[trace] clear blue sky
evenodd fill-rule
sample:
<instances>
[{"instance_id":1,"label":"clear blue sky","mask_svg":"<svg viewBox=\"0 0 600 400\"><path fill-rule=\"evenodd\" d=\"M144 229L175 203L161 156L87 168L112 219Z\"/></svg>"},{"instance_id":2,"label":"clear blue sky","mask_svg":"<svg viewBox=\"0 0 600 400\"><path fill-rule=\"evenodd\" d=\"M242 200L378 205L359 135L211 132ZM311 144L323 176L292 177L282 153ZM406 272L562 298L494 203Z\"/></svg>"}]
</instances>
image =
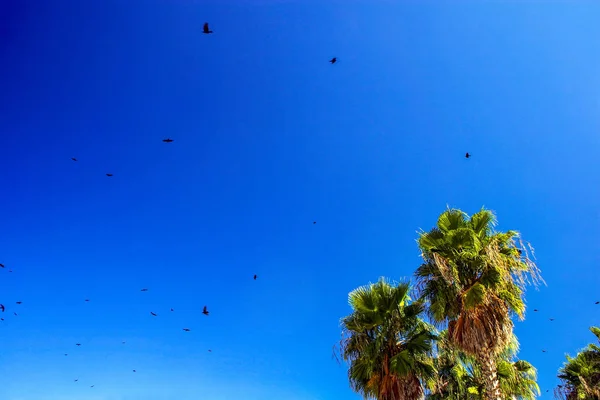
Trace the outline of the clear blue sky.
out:
<instances>
[{"instance_id":1,"label":"clear blue sky","mask_svg":"<svg viewBox=\"0 0 600 400\"><path fill-rule=\"evenodd\" d=\"M483 205L498 212L501 229L518 229L534 245L547 287L528 291L529 317L515 328L522 345L521 357L535 363L543 391L554 388L556 371L565 357L593 339L587 327L600 323L598 256L600 209L600 5L591 3L491 2L452 4L380 1L359 2L293 1L0 1L0 263L0 302L8 306L0 327L0 398L6 400L160 400L231 399L348 400L357 398L348 387L345 369L331 360L332 347L339 339L339 318L348 312L347 292L382 275L395 279L411 275L420 262L415 241L418 228L429 229L447 204L473 213ZM210 21L213 35L200 34L204 21ZM201 315L202 305L209 305L210 317Z\"/></svg>"}]
</instances>

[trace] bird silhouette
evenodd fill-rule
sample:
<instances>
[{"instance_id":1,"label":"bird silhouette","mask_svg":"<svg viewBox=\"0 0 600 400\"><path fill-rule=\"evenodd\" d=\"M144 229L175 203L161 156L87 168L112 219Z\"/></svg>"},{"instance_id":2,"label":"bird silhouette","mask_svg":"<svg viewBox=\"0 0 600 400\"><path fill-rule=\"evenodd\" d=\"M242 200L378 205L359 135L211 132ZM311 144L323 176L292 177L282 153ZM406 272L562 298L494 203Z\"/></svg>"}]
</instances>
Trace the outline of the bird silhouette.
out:
<instances>
[{"instance_id":1,"label":"bird silhouette","mask_svg":"<svg viewBox=\"0 0 600 400\"><path fill-rule=\"evenodd\" d=\"M207 310L207 306L204 306L203 309L202 313L207 316L209 315L209 311Z\"/></svg>"},{"instance_id":2,"label":"bird silhouette","mask_svg":"<svg viewBox=\"0 0 600 400\"><path fill-rule=\"evenodd\" d=\"M66 354L65 352L64 356L68 356L67 352Z\"/></svg>"},{"instance_id":3,"label":"bird silhouette","mask_svg":"<svg viewBox=\"0 0 600 400\"><path fill-rule=\"evenodd\" d=\"M2 304L0 304L0 310L1 312L5 312L5 306Z\"/></svg>"},{"instance_id":4,"label":"bird silhouette","mask_svg":"<svg viewBox=\"0 0 600 400\"><path fill-rule=\"evenodd\" d=\"M136 371L134 368L133 372L135 373Z\"/></svg>"},{"instance_id":5,"label":"bird silhouette","mask_svg":"<svg viewBox=\"0 0 600 400\"><path fill-rule=\"evenodd\" d=\"M183 331L188 332L190 332L190 329L188 328L183 328Z\"/></svg>"},{"instance_id":6,"label":"bird silhouette","mask_svg":"<svg viewBox=\"0 0 600 400\"><path fill-rule=\"evenodd\" d=\"M22 304L22 301L17 301L16 304L18 305Z\"/></svg>"},{"instance_id":7,"label":"bird silhouette","mask_svg":"<svg viewBox=\"0 0 600 400\"><path fill-rule=\"evenodd\" d=\"M157 316L157 314L153 312L151 312L149 313L153 316Z\"/></svg>"},{"instance_id":8,"label":"bird silhouette","mask_svg":"<svg viewBox=\"0 0 600 400\"><path fill-rule=\"evenodd\" d=\"M146 292L149 290L147 288L143 288L142 290L141 288L141 292Z\"/></svg>"},{"instance_id":9,"label":"bird silhouette","mask_svg":"<svg viewBox=\"0 0 600 400\"><path fill-rule=\"evenodd\" d=\"M172 312L175 310L172 308L169 310Z\"/></svg>"},{"instance_id":10,"label":"bird silhouette","mask_svg":"<svg viewBox=\"0 0 600 400\"><path fill-rule=\"evenodd\" d=\"M5 268L5 265L0 263L0 268Z\"/></svg>"},{"instance_id":11,"label":"bird silhouette","mask_svg":"<svg viewBox=\"0 0 600 400\"><path fill-rule=\"evenodd\" d=\"M600 301L596 301L595 303L596 305L600 304Z\"/></svg>"},{"instance_id":12,"label":"bird silhouette","mask_svg":"<svg viewBox=\"0 0 600 400\"><path fill-rule=\"evenodd\" d=\"M544 353L548 352L546 350L542 350L543 354Z\"/></svg>"},{"instance_id":13,"label":"bird silhouette","mask_svg":"<svg viewBox=\"0 0 600 400\"><path fill-rule=\"evenodd\" d=\"M208 352L212 352L211 348L210 350L209 348Z\"/></svg>"},{"instance_id":14,"label":"bird silhouette","mask_svg":"<svg viewBox=\"0 0 600 400\"><path fill-rule=\"evenodd\" d=\"M78 347L82 345L80 343L76 343L76 347L77 345Z\"/></svg>"},{"instance_id":15,"label":"bird silhouette","mask_svg":"<svg viewBox=\"0 0 600 400\"><path fill-rule=\"evenodd\" d=\"M550 321L554 321L556 319L552 318L549 318Z\"/></svg>"},{"instance_id":16,"label":"bird silhouette","mask_svg":"<svg viewBox=\"0 0 600 400\"><path fill-rule=\"evenodd\" d=\"M14 316L18 316L19 315L15 312L13 312Z\"/></svg>"},{"instance_id":17,"label":"bird silhouette","mask_svg":"<svg viewBox=\"0 0 600 400\"><path fill-rule=\"evenodd\" d=\"M337 62L337 58L335 57L334 57L329 61L331 64L335 64Z\"/></svg>"},{"instance_id":18,"label":"bird silhouette","mask_svg":"<svg viewBox=\"0 0 600 400\"><path fill-rule=\"evenodd\" d=\"M125 344L126 342L127 341L122 341L122 344Z\"/></svg>"},{"instance_id":19,"label":"bird silhouette","mask_svg":"<svg viewBox=\"0 0 600 400\"><path fill-rule=\"evenodd\" d=\"M209 24L206 22L203 27L203 33L205 34L209 34L214 32L211 30L209 30Z\"/></svg>"},{"instance_id":20,"label":"bird silhouette","mask_svg":"<svg viewBox=\"0 0 600 400\"><path fill-rule=\"evenodd\" d=\"M535 309L532 311L537 312L538 312L538 309Z\"/></svg>"},{"instance_id":21,"label":"bird silhouette","mask_svg":"<svg viewBox=\"0 0 600 400\"><path fill-rule=\"evenodd\" d=\"M114 175L111 173L106 173L107 178L108 177L112 177Z\"/></svg>"},{"instance_id":22,"label":"bird silhouette","mask_svg":"<svg viewBox=\"0 0 600 400\"><path fill-rule=\"evenodd\" d=\"M471 156L472 155L467 152L465 155L465 156L467 159L471 157Z\"/></svg>"},{"instance_id":23,"label":"bird silhouette","mask_svg":"<svg viewBox=\"0 0 600 400\"><path fill-rule=\"evenodd\" d=\"M78 382L78 379L75 379L74 382Z\"/></svg>"},{"instance_id":24,"label":"bird silhouette","mask_svg":"<svg viewBox=\"0 0 600 400\"><path fill-rule=\"evenodd\" d=\"M92 388L96 385L91 385L90 388Z\"/></svg>"},{"instance_id":25,"label":"bird silhouette","mask_svg":"<svg viewBox=\"0 0 600 400\"><path fill-rule=\"evenodd\" d=\"M90 300L89 299L85 299L85 302L89 302Z\"/></svg>"},{"instance_id":26,"label":"bird silhouette","mask_svg":"<svg viewBox=\"0 0 600 400\"><path fill-rule=\"evenodd\" d=\"M77 158L73 157L70 159L73 161L78 161Z\"/></svg>"},{"instance_id":27,"label":"bird silhouette","mask_svg":"<svg viewBox=\"0 0 600 400\"><path fill-rule=\"evenodd\" d=\"M317 223L316 221L313 221L313 225Z\"/></svg>"},{"instance_id":28,"label":"bird silhouette","mask_svg":"<svg viewBox=\"0 0 600 400\"><path fill-rule=\"evenodd\" d=\"M254 280L257 280L257 276L256 273L253 277Z\"/></svg>"},{"instance_id":29,"label":"bird silhouette","mask_svg":"<svg viewBox=\"0 0 600 400\"><path fill-rule=\"evenodd\" d=\"M174 140L170 138L166 138L166 139L161 140L166 143L170 143L174 141Z\"/></svg>"},{"instance_id":30,"label":"bird silhouette","mask_svg":"<svg viewBox=\"0 0 600 400\"><path fill-rule=\"evenodd\" d=\"M4 321L4 318L0 318L0 321Z\"/></svg>"}]
</instances>

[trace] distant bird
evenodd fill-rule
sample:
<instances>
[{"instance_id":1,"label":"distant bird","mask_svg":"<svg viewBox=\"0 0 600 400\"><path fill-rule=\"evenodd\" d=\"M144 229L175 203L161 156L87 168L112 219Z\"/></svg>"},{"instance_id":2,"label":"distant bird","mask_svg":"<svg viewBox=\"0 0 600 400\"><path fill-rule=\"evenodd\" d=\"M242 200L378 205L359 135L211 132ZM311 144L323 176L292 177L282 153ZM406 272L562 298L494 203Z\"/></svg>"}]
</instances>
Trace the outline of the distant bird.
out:
<instances>
[{"instance_id":1,"label":"distant bird","mask_svg":"<svg viewBox=\"0 0 600 400\"><path fill-rule=\"evenodd\" d=\"M546 350L542 350L543 354L544 353L548 352Z\"/></svg>"},{"instance_id":2,"label":"distant bird","mask_svg":"<svg viewBox=\"0 0 600 400\"><path fill-rule=\"evenodd\" d=\"M202 313L207 316L209 315L209 311L207 310L207 306L204 306L203 309Z\"/></svg>"},{"instance_id":3,"label":"distant bird","mask_svg":"<svg viewBox=\"0 0 600 400\"><path fill-rule=\"evenodd\" d=\"M548 319L551 321L552 321L556 320L553 318Z\"/></svg>"},{"instance_id":4,"label":"distant bird","mask_svg":"<svg viewBox=\"0 0 600 400\"><path fill-rule=\"evenodd\" d=\"M465 156L468 160L471 156L472 155L467 152L465 155Z\"/></svg>"},{"instance_id":5,"label":"distant bird","mask_svg":"<svg viewBox=\"0 0 600 400\"><path fill-rule=\"evenodd\" d=\"M210 350L209 348L208 352L212 352L211 348Z\"/></svg>"},{"instance_id":6,"label":"distant bird","mask_svg":"<svg viewBox=\"0 0 600 400\"><path fill-rule=\"evenodd\" d=\"M78 379L75 379L74 382L78 382Z\"/></svg>"},{"instance_id":7,"label":"distant bird","mask_svg":"<svg viewBox=\"0 0 600 400\"><path fill-rule=\"evenodd\" d=\"M11 269L10 268L8 272L11 273L14 271Z\"/></svg>"},{"instance_id":8,"label":"distant bird","mask_svg":"<svg viewBox=\"0 0 600 400\"><path fill-rule=\"evenodd\" d=\"M78 162L77 158L73 157L72 156L71 160L76 162L77 160Z\"/></svg>"},{"instance_id":9,"label":"distant bird","mask_svg":"<svg viewBox=\"0 0 600 400\"><path fill-rule=\"evenodd\" d=\"M143 288L142 290L141 288L141 292L146 292L149 290L147 288Z\"/></svg>"},{"instance_id":10,"label":"distant bird","mask_svg":"<svg viewBox=\"0 0 600 400\"><path fill-rule=\"evenodd\" d=\"M190 329L188 328L183 328L183 331L188 332L190 332Z\"/></svg>"},{"instance_id":11,"label":"distant bird","mask_svg":"<svg viewBox=\"0 0 600 400\"><path fill-rule=\"evenodd\" d=\"M317 223L316 221L313 221L313 225Z\"/></svg>"},{"instance_id":12,"label":"distant bird","mask_svg":"<svg viewBox=\"0 0 600 400\"><path fill-rule=\"evenodd\" d=\"M254 280L257 280L257 276L256 273L253 277Z\"/></svg>"},{"instance_id":13,"label":"distant bird","mask_svg":"<svg viewBox=\"0 0 600 400\"><path fill-rule=\"evenodd\" d=\"M76 343L76 346L81 346L81 344L80 343Z\"/></svg>"},{"instance_id":14,"label":"distant bird","mask_svg":"<svg viewBox=\"0 0 600 400\"><path fill-rule=\"evenodd\" d=\"M4 318L0 318L0 321L4 321Z\"/></svg>"},{"instance_id":15,"label":"distant bird","mask_svg":"<svg viewBox=\"0 0 600 400\"><path fill-rule=\"evenodd\" d=\"M111 177L114 175L110 173L107 173L106 175L107 177Z\"/></svg>"},{"instance_id":16,"label":"distant bird","mask_svg":"<svg viewBox=\"0 0 600 400\"><path fill-rule=\"evenodd\" d=\"M337 62L337 58L335 57L334 57L329 61L331 64L335 64Z\"/></svg>"},{"instance_id":17,"label":"distant bird","mask_svg":"<svg viewBox=\"0 0 600 400\"><path fill-rule=\"evenodd\" d=\"M537 312L538 312L538 309L535 309L532 311Z\"/></svg>"},{"instance_id":18,"label":"distant bird","mask_svg":"<svg viewBox=\"0 0 600 400\"><path fill-rule=\"evenodd\" d=\"M174 141L174 140L170 138L166 138L166 139L161 140L166 143L170 143Z\"/></svg>"},{"instance_id":19,"label":"distant bird","mask_svg":"<svg viewBox=\"0 0 600 400\"><path fill-rule=\"evenodd\" d=\"M5 312L5 306L2 304L0 304L0 310L1 312Z\"/></svg>"},{"instance_id":20,"label":"distant bird","mask_svg":"<svg viewBox=\"0 0 600 400\"><path fill-rule=\"evenodd\" d=\"M67 352L66 354L65 352L64 356L68 356Z\"/></svg>"},{"instance_id":21,"label":"distant bird","mask_svg":"<svg viewBox=\"0 0 600 400\"><path fill-rule=\"evenodd\" d=\"M0 263L0 268L5 268L5 265Z\"/></svg>"},{"instance_id":22,"label":"distant bird","mask_svg":"<svg viewBox=\"0 0 600 400\"><path fill-rule=\"evenodd\" d=\"M90 300L89 299L85 299L85 302L89 302Z\"/></svg>"},{"instance_id":23,"label":"distant bird","mask_svg":"<svg viewBox=\"0 0 600 400\"><path fill-rule=\"evenodd\" d=\"M211 30L209 30L209 24L206 22L203 27L203 33L205 34L209 34L214 32Z\"/></svg>"},{"instance_id":24,"label":"distant bird","mask_svg":"<svg viewBox=\"0 0 600 400\"><path fill-rule=\"evenodd\" d=\"M127 341L122 341L122 344L125 344L126 342Z\"/></svg>"},{"instance_id":25,"label":"distant bird","mask_svg":"<svg viewBox=\"0 0 600 400\"><path fill-rule=\"evenodd\" d=\"M134 368L133 372L135 373L136 371Z\"/></svg>"},{"instance_id":26,"label":"distant bird","mask_svg":"<svg viewBox=\"0 0 600 400\"><path fill-rule=\"evenodd\" d=\"M600 304L600 301L596 301L595 303L596 305Z\"/></svg>"},{"instance_id":27,"label":"distant bird","mask_svg":"<svg viewBox=\"0 0 600 400\"><path fill-rule=\"evenodd\" d=\"M157 314L153 312L151 312L149 313L153 316L157 316Z\"/></svg>"},{"instance_id":28,"label":"distant bird","mask_svg":"<svg viewBox=\"0 0 600 400\"><path fill-rule=\"evenodd\" d=\"M172 312L175 310L172 308L169 310Z\"/></svg>"},{"instance_id":29,"label":"distant bird","mask_svg":"<svg viewBox=\"0 0 600 400\"><path fill-rule=\"evenodd\" d=\"M18 316L19 315L15 312L13 312L14 316Z\"/></svg>"},{"instance_id":30,"label":"distant bird","mask_svg":"<svg viewBox=\"0 0 600 400\"><path fill-rule=\"evenodd\" d=\"M17 301L16 304L18 305L22 304L22 301Z\"/></svg>"},{"instance_id":31,"label":"distant bird","mask_svg":"<svg viewBox=\"0 0 600 400\"><path fill-rule=\"evenodd\" d=\"M92 388L96 385L91 385L90 388Z\"/></svg>"}]
</instances>

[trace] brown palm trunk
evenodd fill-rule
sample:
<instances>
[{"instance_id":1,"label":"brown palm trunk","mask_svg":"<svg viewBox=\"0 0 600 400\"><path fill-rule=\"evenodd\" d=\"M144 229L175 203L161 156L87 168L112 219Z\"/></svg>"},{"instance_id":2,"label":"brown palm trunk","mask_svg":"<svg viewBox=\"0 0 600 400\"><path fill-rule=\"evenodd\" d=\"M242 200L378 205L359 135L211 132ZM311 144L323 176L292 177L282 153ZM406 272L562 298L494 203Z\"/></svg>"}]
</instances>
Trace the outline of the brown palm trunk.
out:
<instances>
[{"instance_id":1,"label":"brown palm trunk","mask_svg":"<svg viewBox=\"0 0 600 400\"><path fill-rule=\"evenodd\" d=\"M483 351L479 354L478 358L482 371L484 382L484 391L485 389L484 398L487 400L503 400L500 388L499 380L497 374L497 368L494 355L492 351Z\"/></svg>"}]
</instances>

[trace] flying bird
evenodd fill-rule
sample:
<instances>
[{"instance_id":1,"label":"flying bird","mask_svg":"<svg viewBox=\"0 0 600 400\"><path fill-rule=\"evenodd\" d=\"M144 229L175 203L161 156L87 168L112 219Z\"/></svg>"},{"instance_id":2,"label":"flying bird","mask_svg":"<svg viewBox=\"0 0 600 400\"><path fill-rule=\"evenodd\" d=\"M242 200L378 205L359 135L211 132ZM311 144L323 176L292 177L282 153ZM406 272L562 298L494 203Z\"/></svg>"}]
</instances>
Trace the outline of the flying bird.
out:
<instances>
[{"instance_id":1,"label":"flying bird","mask_svg":"<svg viewBox=\"0 0 600 400\"><path fill-rule=\"evenodd\" d=\"M317 223L316 221L313 221L313 225Z\"/></svg>"},{"instance_id":2,"label":"flying bird","mask_svg":"<svg viewBox=\"0 0 600 400\"><path fill-rule=\"evenodd\" d=\"M151 312L149 313L153 316L157 316L157 314L153 312Z\"/></svg>"},{"instance_id":3,"label":"flying bird","mask_svg":"<svg viewBox=\"0 0 600 400\"><path fill-rule=\"evenodd\" d=\"M22 304L22 301L17 301L16 304L18 305Z\"/></svg>"},{"instance_id":4,"label":"flying bird","mask_svg":"<svg viewBox=\"0 0 600 400\"><path fill-rule=\"evenodd\" d=\"M141 292L146 292L149 290L147 288L143 288L142 290L141 288Z\"/></svg>"},{"instance_id":5,"label":"flying bird","mask_svg":"<svg viewBox=\"0 0 600 400\"><path fill-rule=\"evenodd\" d=\"M89 299L85 299L85 302L89 302L90 300Z\"/></svg>"},{"instance_id":6,"label":"flying bird","mask_svg":"<svg viewBox=\"0 0 600 400\"><path fill-rule=\"evenodd\" d=\"M170 138L166 138L166 139L161 140L166 143L170 143L174 141L174 140Z\"/></svg>"},{"instance_id":7,"label":"flying bird","mask_svg":"<svg viewBox=\"0 0 600 400\"><path fill-rule=\"evenodd\" d=\"M67 352L66 354L65 352L64 356L68 356Z\"/></svg>"},{"instance_id":8,"label":"flying bird","mask_svg":"<svg viewBox=\"0 0 600 400\"><path fill-rule=\"evenodd\" d=\"M209 30L209 24L206 22L203 27L203 33L205 34L209 34L214 32L211 30Z\"/></svg>"},{"instance_id":9,"label":"flying bird","mask_svg":"<svg viewBox=\"0 0 600 400\"><path fill-rule=\"evenodd\" d=\"M2 304L0 304L0 310L1 312L5 312L5 306Z\"/></svg>"},{"instance_id":10,"label":"flying bird","mask_svg":"<svg viewBox=\"0 0 600 400\"><path fill-rule=\"evenodd\" d=\"M207 316L209 315L209 311L207 310L207 306L204 306L203 309L202 313Z\"/></svg>"},{"instance_id":11,"label":"flying bird","mask_svg":"<svg viewBox=\"0 0 600 400\"><path fill-rule=\"evenodd\" d=\"M337 58L335 57L334 57L329 61L331 64L335 64L337 62Z\"/></svg>"},{"instance_id":12,"label":"flying bird","mask_svg":"<svg viewBox=\"0 0 600 400\"><path fill-rule=\"evenodd\" d=\"M550 321L554 321L554 318L549 318Z\"/></svg>"},{"instance_id":13,"label":"flying bird","mask_svg":"<svg viewBox=\"0 0 600 400\"><path fill-rule=\"evenodd\" d=\"M596 305L600 304L600 301L596 301L595 303Z\"/></svg>"},{"instance_id":14,"label":"flying bird","mask_svg":"<svg viewBox=\"0 0 600 400\"><path fill-rule=\"evenodd\" d=\"M136 371L134 368L133 372L135 373Z\"/></svg>"},{"instance_id":15,"label":"flying bird","mask_svg":"<svg viewBox=\"0 0 600 400\"><path fill-rule=\"evenodd\" d=\"M537 312L538 312L538 309L535 309L532 311Z\"/></svg>"},{"instance_id":16,"label":"flying bird","mask_svg":"<svg viewBox=\"0 0 600 400\"><path fill-rule=\"evenodd\" d=\"M91 385L90 388L92 388L96 385Z\"/></svg>"},{"instance_id":17,"label":"flying bird","mask_svg":"<svg viewBox=\"0 0 600 400\"><path fill-rule=\"evenodd\" d=\"M5 268L5 265L0 263L0 268Z\"/></svg>"},{"instance_id":18,"label":"flying bird","mask_svg":"<svg viewBox=\"0 0 600 400\"><path fill-rule=\"evenodd\" d=\"M73 157L70 159L73 161L78 161L77 158Z\"/></svg>"},{"instance_id":19,"label":"flying bird","mask_svg":"<svg viewBox=\"0 0 600 400\"><path fill-rule=\"evenodd\" d=\"M253 277L254 280L257 280L257 276L256 273Z\"/></svg>"},{"instance_id":20,"label":"flying bird","mask_svg":"<svg viewBox=\"0 0 600 400\"><path fill-rule=\"evenodd\" d=\"M125 344L126 342L127 341L122 341L122 344Z\"/></svg>"},{"instance_id":21,"label":"flying bird","mask_svg":"<svg viewBox=\"0 0 600 400\"><path fill-rule=\"evenodd\" d=\"M542 350L543 354L544 353L548 352L546 350Z\"/></svg>"},{"instance_id":22,"label":"flying bird","mask_svg":"<svg viewBox=\"0 0 600 400\"><path fill-rule=\"evenodd\" d=\"M190 332L190 329L188 328L183 328L183 331L188 332Z\"/></svg>"},{"instance_id":23,"label":"flying bird","mask_svg":"<svg viewBox=\"0 0 600 400\"><path fill-rule=\"evenodd\" d=\"M467 152L465 155L465 156L467 159L471 157L471 156L472 155Z\"/></svg>"},{"instance_id":24,"label":"flying bird","mask_svg":"<svg viewBox=\"0 0 600 400\"><path fill-rule=\"evenodd\" d=\"M74 382L78 382L78 379L75 379Z\"/></svg>"},{"instance_id":25,"label":"flying bird","mask_svg":"<svg viewBox=\"0 0 600 400\"><path fill-rule=\"evenodd\" d=\"M209 348L208 352L212 352L211 348L210 350Z\"/></svg>"},{"instance_id":26,"label":"flying bird","mask_svg":"<svg viewBox=\"0 0 600 400\"><path fill-rule=\"evenodd\" d=\"M76 346L81 346L81 344L80 343L76 343Z\"/></svg>"},{"instance_id":27,"label":"flying bird","mask_svg":"<svg viewBox=\"0 0 600 400\"><path fill-rule=\"evenodd\" d=\"M19 315L15 312L13 312L14 316L18 316Z\"/></svg>"},{"instance_id":28,"label":"flying bird","mask_svg":"<svg viewBox=\"0 0 600 400\"><path fill-rule=\"evenodd\" d=\"M107 173L106 175L107 177L111 177L114 175L110 173Z\"/></svg>"},{"instance_id":29,"label":"flying bird","mask_svg":"<svg viewBox=\"0 0 600 400\"><path fill-rule=\"evenodd\" d=\"M0 318L0 321L4 321L4 318Z\"/></svg>"},{"instance_id":30,"label":"flying bird","mask_svg":"<svg viewBox=\"0 0 600 400\"><path fill-rule=\"evenodd\" d=\"M169 310L172 312L175 310L172 308Z\"/></svg>"}]
</instances>

